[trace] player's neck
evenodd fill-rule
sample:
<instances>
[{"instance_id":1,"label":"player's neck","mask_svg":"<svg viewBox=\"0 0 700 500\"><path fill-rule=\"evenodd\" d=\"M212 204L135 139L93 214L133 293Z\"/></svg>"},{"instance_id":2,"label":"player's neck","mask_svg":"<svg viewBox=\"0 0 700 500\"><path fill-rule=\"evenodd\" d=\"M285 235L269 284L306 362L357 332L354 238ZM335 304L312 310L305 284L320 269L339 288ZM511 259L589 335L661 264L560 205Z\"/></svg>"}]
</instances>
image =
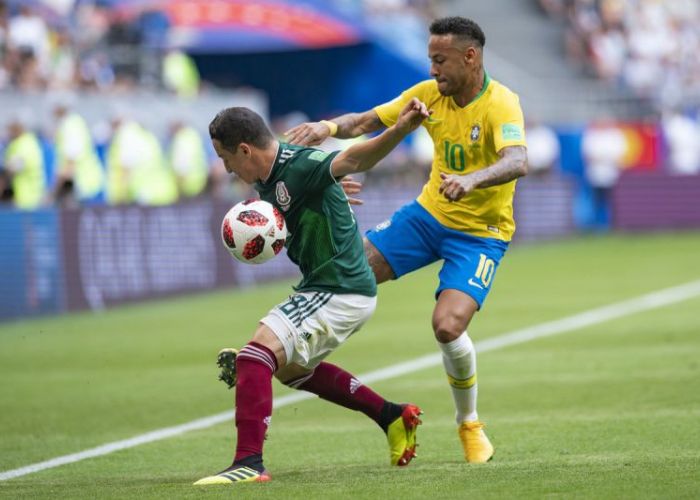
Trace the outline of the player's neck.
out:
<instances>
[{"instance_id":1,"label":"player's neck","mask_svg":"<svg viewBox=\"0 0 700 500\"><path fill-rule=\"evenodd\" d=\"M276 160L279 148L279 143L277 140L273 140L262 152L260 159L260 181L264 183L269 179Z\"/></svg>"},{"instance_id":2,"label":"player's neck","mask_svg":"<svg viewBox=\"0 0 700 500\"><path fill-rule=\"evenodd\" d=\"M470 103L481 93L486 82L485 73L483 66L480 66L476 73L476 78L472 81L476 83L466 87L463 92L454 95L453 98L456 104L461 107L465 107Z\"/></svg>"}]
</instances>

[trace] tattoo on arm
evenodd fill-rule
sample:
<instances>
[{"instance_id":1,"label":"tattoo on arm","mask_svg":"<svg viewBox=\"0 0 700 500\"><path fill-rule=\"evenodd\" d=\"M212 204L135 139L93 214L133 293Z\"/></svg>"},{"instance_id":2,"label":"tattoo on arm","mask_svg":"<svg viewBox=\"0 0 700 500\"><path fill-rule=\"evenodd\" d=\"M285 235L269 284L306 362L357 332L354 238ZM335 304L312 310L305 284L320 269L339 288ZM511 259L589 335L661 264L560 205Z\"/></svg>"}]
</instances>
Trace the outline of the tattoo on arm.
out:
<instances>
[{"instance_id":1,"label":"tattoo on arm","mask_svg":"<svg viewBox=\"0 0 700 500\"><path fill-rule=\"evenodd\" d=\"M385 127L374 110L370 110L363 113L351 113L332 119L338 126L336 137L344 139L357 137L363 134L373 132Z\"/></svg>"},{"instance_id":2,"label":"tattoo on arm","mask_svg":"<svg viewBox=\"0 0 700 500\"><path fill-rule=\"evenodd\" d=\"M527 156L527 149L523 146L510 146L503 149L498 154L502 158L492 165L482 170L477 171L472 174L476 177L476 186L480 188L484 188L504 184L518 178L526 175L528 171Z\"/></svg>"}]
</instances>

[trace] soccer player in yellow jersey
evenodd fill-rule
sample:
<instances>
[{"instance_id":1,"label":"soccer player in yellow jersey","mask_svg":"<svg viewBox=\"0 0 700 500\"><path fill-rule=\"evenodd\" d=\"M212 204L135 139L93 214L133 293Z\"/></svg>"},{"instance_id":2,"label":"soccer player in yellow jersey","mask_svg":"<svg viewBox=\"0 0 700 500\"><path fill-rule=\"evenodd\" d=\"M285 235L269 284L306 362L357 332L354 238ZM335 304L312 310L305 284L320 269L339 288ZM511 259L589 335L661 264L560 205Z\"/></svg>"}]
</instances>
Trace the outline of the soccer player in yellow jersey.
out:
<instances>
[{"instance_id":1,"label":"soccer player in yellow jersey","mask_svg":"<svg viewBox=\"0 0 700 500\"><path fill-rule=\"evenodd\" d=\"M318 144L328 137L350 138L393 125L405 103L417 96L433 113L423 124L434 141L434 157L430 177L417 200L401 208L389 221L368 232L365 239L365 250L378 282L394 279L438 260L443 260L432 323L454 399L458 429L466 460L471 463L484 463L492 458L494 450L477 415L476 353L467 331L470 320L482 304L492 285L496 269L507 248L515 229L512 204L516 179L527 174L526 147L523 116L517 95L500 83L490 78L483 66L484 33L474 21L460 17L436 19L430 26L429 52L431 80L418 83L392 101L362 113L351 113L326 121L302 124L286 132L290 143Z\"/></svg>"}]
</instances>

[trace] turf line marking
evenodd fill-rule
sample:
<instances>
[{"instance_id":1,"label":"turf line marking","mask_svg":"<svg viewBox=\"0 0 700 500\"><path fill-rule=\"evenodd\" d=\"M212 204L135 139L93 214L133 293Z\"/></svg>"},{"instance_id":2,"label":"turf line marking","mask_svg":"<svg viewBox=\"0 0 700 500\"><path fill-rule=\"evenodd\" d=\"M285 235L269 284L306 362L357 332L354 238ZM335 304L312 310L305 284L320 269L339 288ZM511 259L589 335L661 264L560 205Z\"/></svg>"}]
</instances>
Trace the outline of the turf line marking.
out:
<instances>
[{"instance_id":1,"label":"turf line marking","mask_svg":"<svg viewBox=\"0 0 700 500\"><path fill-rule=\"evenodd\" d=\"M568 332L615 319L685 301L700 295L700 280L646 294L638 297L587 311L560 319L517 330L475 343L477 350L481 353L519 344L538 339ZM11 479L72 463L113 453L122 450L173 437L192 431L204 429L226 422L230 422L234 415L233 410L194 420L184 424L160 429L127 439L106 444L90 449L11 470L0 472L0 482ZM358 377L362 382L367 383L389 379L441 364L441 353L435 353L363 374ZM276 398L273 403L273 407L278 408L317 397L309 393L299 392Z\"/></svg>"}]
</instances>

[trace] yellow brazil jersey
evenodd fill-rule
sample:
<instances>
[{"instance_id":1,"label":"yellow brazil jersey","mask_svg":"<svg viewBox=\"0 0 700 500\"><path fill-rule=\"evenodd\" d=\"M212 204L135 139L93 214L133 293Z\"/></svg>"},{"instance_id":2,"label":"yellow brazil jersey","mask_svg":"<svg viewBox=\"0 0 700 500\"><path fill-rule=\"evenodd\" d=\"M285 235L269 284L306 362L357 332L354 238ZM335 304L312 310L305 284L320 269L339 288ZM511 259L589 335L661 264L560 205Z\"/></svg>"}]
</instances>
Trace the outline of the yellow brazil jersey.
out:
<instances>
[{"instance_id":1,"label":"yellow brazil jersey","mask_svg":"<svg viewBox=\"0 0 700 500\"><path fill-rule=\"evenodd\" d=\"M441 182L440 173L453 174L466 174L492 165L500 159L498 152L505 147L526 145L524 131L524 120L518 96L505 86L485 75L482 91L470 103L463 107L458 106L451 97L441 96L434 80L423 81L405 91L394 100L374 108L382 122L388 127L396 123L399 113L411 98L416 97L426 104L433 112L432 116L423 122L434 143L434 154L430 177L417 201L443 225L480 237L488 237L506 241L511 239L515 229L513 217L513 197L516 181L496 186L474 190L457 202L451 202L438 192Z\"/></svg>"}]
</instances>

